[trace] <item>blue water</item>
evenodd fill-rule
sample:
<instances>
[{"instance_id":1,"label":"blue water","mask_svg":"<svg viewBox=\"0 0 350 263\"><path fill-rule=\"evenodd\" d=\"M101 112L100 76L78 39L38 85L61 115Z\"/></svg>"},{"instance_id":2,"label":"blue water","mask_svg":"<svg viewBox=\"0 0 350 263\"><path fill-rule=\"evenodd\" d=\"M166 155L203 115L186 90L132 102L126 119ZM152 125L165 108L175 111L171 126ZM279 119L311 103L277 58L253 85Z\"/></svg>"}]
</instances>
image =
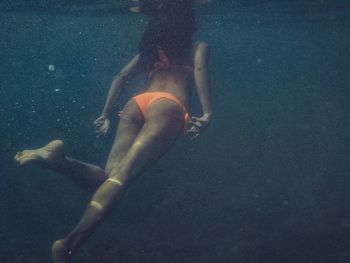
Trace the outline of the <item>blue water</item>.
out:
<instances>
[{"instance_id":1,"label":"blue water","mask_svg":"<svg viewBox=\"0 0 350 263\"><path fill-rule=\"evenodd\" d=\"M208 130L197 140L182 139L164 158L132 185L122 203L84 246L73 262L170 263L276 263L341 263L350 262L350 90L350 8L347 1L252 1L222 1L203 8L198 14L199 30L196 38L207 41L212 47L211 67L214 110L214 119ZM63 176L35 167L19 168L12 159L17 150L40 146L56 138L64 139L66 153L80 160L103 165L113 139L112 135L103 141L95 138L92 122L99 116L113 75L137 52L137 44L145 24L146 17L127 14L125 1L120 5L107 1L103 4L92 1L88 4L44 1L13 1L0 4L0 158L0 263L49 262L51 242L67 234L78 221L90 196ZM141 79L131 85L118 104L118 108L143 85ZM198 102L194 101L193 113L198 113Z\"/></svg>"}]
</instances>

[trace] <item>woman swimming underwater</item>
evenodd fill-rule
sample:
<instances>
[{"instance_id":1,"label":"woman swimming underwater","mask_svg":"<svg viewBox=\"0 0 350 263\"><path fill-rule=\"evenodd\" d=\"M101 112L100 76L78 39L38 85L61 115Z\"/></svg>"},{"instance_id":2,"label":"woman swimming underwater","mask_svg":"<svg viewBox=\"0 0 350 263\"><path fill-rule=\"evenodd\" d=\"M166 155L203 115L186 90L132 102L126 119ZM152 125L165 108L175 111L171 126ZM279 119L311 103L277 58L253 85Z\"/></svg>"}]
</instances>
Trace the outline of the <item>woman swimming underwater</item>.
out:
<instances>
[{"instance_id":1,"label":"woman swimming underwater","mask_svg":"<svg viewBox=\"0 0 350 263\"><path fill-rule=\"evenodd\" d=\"M52 247L53 262L64 263L69 262L82 244L105 218L122 197L131 181L168 151L171 146L186 133L194 138L203 132L210 122L212 114L210 99L210 86L208 72L209 46L203 42L193 42L192 38L196 30L194 0L145 0L136 2L140 5L136 9L148 15L150 19L139 44L139 53L115 76L110 88L102 114L95 122L97 136L105 136L110 126L110 119L118 116L113 111L113 106L125 87L126 82L138 75L146 72L149 77L149 83L147 89L127 102L120 116L116 137L109 155L105 169L66 156L63 151L63 142L59 140L53 141L42 148L34 150L27 150L17 153L15 159L21 165L33 163L66 175L81 186L94 192L92 197L79 223L66 237L55 242ZM188 109L193 86L197 92L203 113L201 117L189 117Z\"/></svg>"}]
</instances>

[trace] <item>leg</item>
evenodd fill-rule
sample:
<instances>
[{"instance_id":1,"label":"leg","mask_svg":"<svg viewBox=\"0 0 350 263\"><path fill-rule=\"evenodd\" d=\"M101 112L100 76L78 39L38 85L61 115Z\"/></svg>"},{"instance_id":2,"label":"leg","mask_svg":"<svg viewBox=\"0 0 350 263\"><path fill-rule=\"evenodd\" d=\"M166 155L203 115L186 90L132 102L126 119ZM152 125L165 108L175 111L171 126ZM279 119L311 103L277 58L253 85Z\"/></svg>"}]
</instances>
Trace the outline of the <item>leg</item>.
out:
<instances>
[{"instance_id":1,"label":"leg","mask_svg":"<svg viewBox=\"0 0 350 263\"><path fill-rule=\"evenodd\" d=\"M135 139L132 145L118 166L113 168L109 178L99 188L94 195L81 220L75 229L64 239L55 242L52 249L54 262L68 262L84 240L88 238L96 228L106 217L113 207L121 198L126 189L126 187L132 178L145 167L152 163L163 155L182 133L183 125L183 114L176 104L165 100L159 100L153 104L145 116L145 123Z\"/></svg>"},{"instance_id":2,"label":"leg","mask_svg":"<svg viewBox=\"0 0 350 263\"><path fill-rule=\"evenodd\" d=\"M127 153L144 123L143 115L135 101L132 98L125 106L119 122L115 139L110 153L107 162L105 169L107 175L109 176L112 170L118 167Z\"/></svg>"},{"instance_id":3,"label":"leg","mask_svg":"<svg viewBox=\"0 0 350 263\"><path fill-rule=\"evenodd\" d=\"M25 150L16 154L15 159L20 165L32 164L36 164L40 166L57 172L65 175L74 181L79 185L88 190L95 190L99 186L105 181L106 177L104 170L97 166L82 162L66 156L64 155L63 146L63 142L60 140L55 140L41 148L32 150Z\"/></svg>"}]
</instances>

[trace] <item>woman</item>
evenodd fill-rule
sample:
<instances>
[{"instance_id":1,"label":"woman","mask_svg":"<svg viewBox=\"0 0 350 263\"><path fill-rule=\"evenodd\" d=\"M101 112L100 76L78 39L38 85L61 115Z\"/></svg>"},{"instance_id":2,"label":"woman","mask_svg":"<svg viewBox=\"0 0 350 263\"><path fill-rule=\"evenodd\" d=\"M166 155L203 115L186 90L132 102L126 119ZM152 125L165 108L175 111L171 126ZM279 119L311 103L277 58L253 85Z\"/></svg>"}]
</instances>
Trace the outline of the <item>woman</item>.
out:
<instances>
[{"instance_id":1,"label":"woman","mask_svg":"<svg viewBox=\"0 0 350 263\"><path fill-rule=\"evenodd\" d=\"M42 148L35 150L28 150L18 153L15 158L22 165L28 163L35 163L43 167L51 169L66 175L82 186L92 190L96 190L79 224L63 239L57 241L53 244L52 253L54 262L69 262L80 246L91 234L98 224L104 220L113 207L121 198L133 178L157 160L184 134L187 123L191 126L186 132L195 138L208 126L212 114L209 91L208 63L209 53L209 46L202 42L193 43L192 37L196 30L194 7L194 2L183 0L150 0L139 2L138 9L150 16L150 20L139 44L139 53L130 62L113 80L102 114L95 122L97 135L104 136L109 131L110 119L115 115L112 111L114 104L123 90L125 82L142 72L146 72L150 78L147 90L131 99L125 106L120 116L116 138L113 144L105 169L73 159L64 155L62 141L54 141ZM195 86L202 107L203 115L199 118L194 117L190 119L188 113L188 107L194 81Z\"/></svg>"}]
</instances>

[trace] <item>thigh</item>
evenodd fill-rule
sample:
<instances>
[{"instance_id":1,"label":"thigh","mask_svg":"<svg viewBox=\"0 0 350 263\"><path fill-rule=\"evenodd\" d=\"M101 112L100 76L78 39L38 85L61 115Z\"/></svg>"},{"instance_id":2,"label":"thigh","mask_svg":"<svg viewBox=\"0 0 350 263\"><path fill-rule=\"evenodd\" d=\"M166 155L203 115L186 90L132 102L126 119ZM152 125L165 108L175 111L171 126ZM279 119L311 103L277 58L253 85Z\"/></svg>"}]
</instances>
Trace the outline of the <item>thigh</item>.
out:
<instances>
[{"instance_id":1,"label":"thigh","mask_svg":"<svg viewBox=\"0 0 350 263\"><path fill-rule=\"evenodd\" d=\"M119 120L118 126L116 134L107 162L105 170L108 176L113 168L114 170L125 156L133 143L138 133L143 126L144 120L141 112L136 102L132 98L125 106Z\"/></svg>"},{"instance_id":2,"label":"thigh","mask_svg":"<svg viewBox=\"0 0 350 263\"><path fill-rule=\"evenodd\" d=\"M162 155L166 153L173 144L183 133L183 113L176 103L168 100L164 100L160 99L152 104L151 106L147 111L144 118L145 122L120 165L120 169L116 173L112 173L111 176L116 176L120 181L124 182L128 181L145 168L149 166L159 159Z\"/></svg>"}]
</instances>

